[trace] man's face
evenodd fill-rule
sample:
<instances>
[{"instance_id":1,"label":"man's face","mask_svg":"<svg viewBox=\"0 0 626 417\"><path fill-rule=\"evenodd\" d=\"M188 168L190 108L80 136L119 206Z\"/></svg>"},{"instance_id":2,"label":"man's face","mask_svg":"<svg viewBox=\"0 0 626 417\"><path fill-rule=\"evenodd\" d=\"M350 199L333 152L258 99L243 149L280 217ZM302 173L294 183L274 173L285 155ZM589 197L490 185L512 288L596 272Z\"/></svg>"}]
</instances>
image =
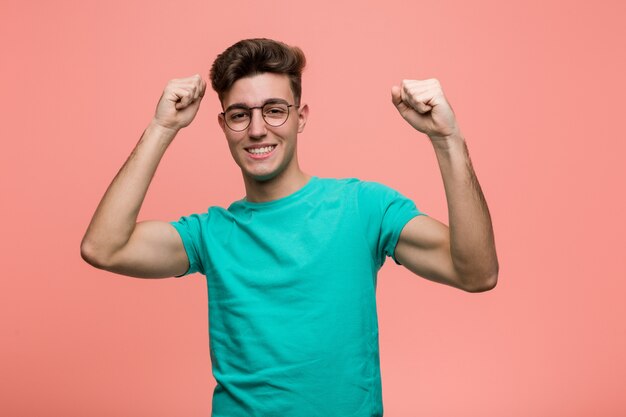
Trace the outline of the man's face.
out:
<instances>
[{"instance_id":1,"label":"man's face","mask_svg":"<svg viewBox=\"0 0 626 417\"><path fill-rule=\"evenodd\" d=\"M218 115L218 121L225 134L232 155L235 161L240 167L244 176L259 181L269 180L284 172L288 174L290 170L297 169L297 134L303 131L308 113L308 108L305 104L299 109L294 106L289 108L289 115L285 123L277 127L267 124L263 118L261 109L252 110L250 123L247 129L239 132L231 130L226 124L223 114ZM223 107L225 112L232 108L243 106L249 108L262 106L269 101L283 101L289 104L295 104L288 76L283 74L262 73L237 80L223 98Z\"/></svg>"}]
</instances>

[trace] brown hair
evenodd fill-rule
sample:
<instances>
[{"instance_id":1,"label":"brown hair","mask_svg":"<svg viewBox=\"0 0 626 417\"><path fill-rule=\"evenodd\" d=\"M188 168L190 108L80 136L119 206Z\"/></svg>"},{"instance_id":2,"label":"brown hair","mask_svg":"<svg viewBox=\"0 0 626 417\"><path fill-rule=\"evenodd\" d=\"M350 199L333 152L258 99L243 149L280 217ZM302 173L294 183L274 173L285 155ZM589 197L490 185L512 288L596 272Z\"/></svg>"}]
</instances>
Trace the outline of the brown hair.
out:
<instances>
[{"instance_id":1,"label":"brown hair","mask_svg":"<svg viewBox=\"0 0 626 417\"><path fill-rule=\"evenodd\" d=\"M288 75L296 106L300 104L301 92L301 75L306 63L305 55L300 48L287 45L281 42L264 38L242 40L236 43L217 56L210 70L210 75L212 87L217 93L221 102L224 95L238 79L265 72Z\"/></svg>"}]
</instances>

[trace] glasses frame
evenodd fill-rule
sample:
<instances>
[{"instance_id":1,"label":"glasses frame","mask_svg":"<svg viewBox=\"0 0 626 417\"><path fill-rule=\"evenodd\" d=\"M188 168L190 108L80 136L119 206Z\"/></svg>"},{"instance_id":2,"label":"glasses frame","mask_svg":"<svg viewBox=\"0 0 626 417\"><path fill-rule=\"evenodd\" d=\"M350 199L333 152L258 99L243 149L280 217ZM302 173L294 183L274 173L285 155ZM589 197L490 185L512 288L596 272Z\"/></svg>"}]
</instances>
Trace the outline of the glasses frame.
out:
<instances>
[{"instance_id":1,"label":"glasses frame","mask_svg":"<svg viewBox=\"0 0 626 417\"><path fill-rule=\"evenodd\" d=\"M285 124L289 118L290 114L290 107L300 108L300 105L291 104L280 102L268 102L261 106L249 107L241 107L242 109L250 111L250 118L247 125L243 129L237 130L231 127L228 123L226 115L226 111L219 113L223 116L226 126L231 130L237 132L242 132L246 130L250 125L252 118L252 111L255 109L261 109L261 114L263 119L266 124L272 127L279 127ZM263 107L270 105L275 105L277 104L286 104L287 108L287 116L283 122L278 125L274 125L268 122L263 111Z\"/></svg>"}]
</instances>

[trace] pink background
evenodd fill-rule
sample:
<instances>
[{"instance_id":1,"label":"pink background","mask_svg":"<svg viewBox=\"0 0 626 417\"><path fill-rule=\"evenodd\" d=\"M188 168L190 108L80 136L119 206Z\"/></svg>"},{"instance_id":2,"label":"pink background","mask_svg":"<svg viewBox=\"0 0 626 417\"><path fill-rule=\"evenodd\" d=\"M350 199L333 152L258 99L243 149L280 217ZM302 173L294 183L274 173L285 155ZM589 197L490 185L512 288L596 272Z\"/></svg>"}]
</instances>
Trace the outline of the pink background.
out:
<instances>
[{"instance_id":1,"label":"pink background","mask_svg":"<svg viewBox=\"0 0 626 417\"><path fill-rule=\"evenodd\" d=\"M211 62L220 51L243 37L271 37L302 47L309 61L303 80L303 101L310 105L311 115L300 142L301 167L317 176L354 177L384 182L413 199L421 210L447 223L447 208L439 168L429 141L406 125L390 102L390 87L404 79L438 78L456 112L492 215L501 269L497 289L474 295L423 280L389 260L379 274L378 299L385 416L626 416L626 307L624 126L626 8L621 1L481 1L288 2L116 1L1 2L1 166L2 270L0 296L0 415L14 417L135 417L208 416L214 381L210 373L206 283L200 274L180 279L142 280L96 270L80 259L79 244L98 202L149 121L166 81L200 72L206 79ZM163 158L138 219L174 220L212 205L226 205L244 194L241 178L215 119L219 103L211 90L192 126L182 131Z\"/></svg>"}]
</instances>

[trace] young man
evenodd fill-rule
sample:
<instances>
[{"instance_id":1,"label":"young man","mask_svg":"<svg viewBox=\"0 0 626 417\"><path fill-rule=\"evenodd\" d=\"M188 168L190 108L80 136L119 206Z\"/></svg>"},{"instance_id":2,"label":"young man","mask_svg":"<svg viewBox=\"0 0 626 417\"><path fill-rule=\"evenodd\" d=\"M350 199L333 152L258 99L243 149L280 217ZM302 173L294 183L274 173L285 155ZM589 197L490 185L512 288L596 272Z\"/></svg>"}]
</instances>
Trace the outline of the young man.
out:
<instances>
[{"instance_id":1,"label":"young man","mask_svg":"<svg viewBox=\"0 0 626 417\"><path fill-rule=\"evenodd\" d=\"M138 212L160 159L179 130L192 123L207 87L199 75L168 82L153 118L130 157L111 184L96 211L81 244L82 258L96 267L124 275L147 278L182 276L198 271L206 276L209 296L210 348L214 377L213 416L383 416L379 361L377 316L375 299L376 277L387 256L422 277L471 292L487 291L496 285L498 266L490 217L454 114L437 80L407 81L391 89L392 102L406 121L430 138L442 173L449 210L450 227L420 212L411 201L385 185L353 179L320 178L303 172L297 162L297 137L306 125L309 107L301 102L301 73L306 61L300 49L267 39L251 39L236 43L218 56L211 70L211 79L224 111L217 116L232 154L242 173L247 196L226 208L217 207L170 222L152 221L137 222Z\"/></svg>"}]
</instances>

